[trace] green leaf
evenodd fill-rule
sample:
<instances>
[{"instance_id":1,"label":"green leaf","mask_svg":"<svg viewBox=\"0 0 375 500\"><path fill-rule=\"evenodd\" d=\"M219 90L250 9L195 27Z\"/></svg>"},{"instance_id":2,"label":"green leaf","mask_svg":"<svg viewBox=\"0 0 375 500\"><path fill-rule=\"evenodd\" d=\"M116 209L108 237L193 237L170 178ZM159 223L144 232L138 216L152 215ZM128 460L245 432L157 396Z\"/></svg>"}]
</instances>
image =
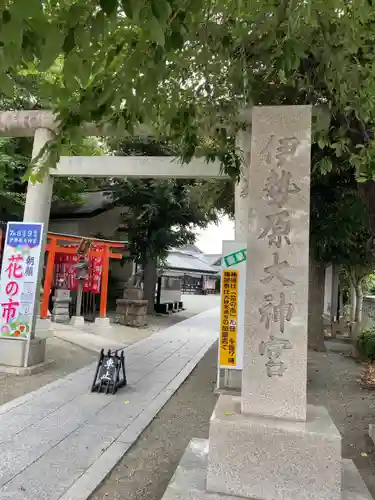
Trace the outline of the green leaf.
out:
<instances>
[{"instance_id":1,"label":"green leaf","mask_svg":"<svg viewBox=\"0 0 375 500\"><path fill-rule=\"evenodd\" d=\"M81 84L81 88L86 88L89 82L92 73L91 72L91 64L87 61L85 61L78 65L78 71L77 75Z\"/></svg>"},{"instance_id":2,"label":"green leaf","mask_svg":"<svg viewBox=\"0 0 375 500\"><path fill-rule=\"evenodd\" d=\"M156 64L160 63L163 59L165 54L165 52L161 46L159 44L154 51L154 55L153 59L155 63Z\"/></svg>"},{"instance_id":3,"label":"green leaf","mask_svg":"<svg viewBox=\"0 0 375 500\"><path fill-rule=\"evenodd\" d=\"M189 8L190 6L192 12L200 11L204 6L204 0L190 0L189 4Z\"/></svg>"},{"instance_id":4,"label":"green leaf","mask_svg":"<svg viewBox=\"0 0 375 500\"><path fill-rule=\"evenodd\" d=\"M172 8L167 0L151 0L151 8L154 15L158 20L161 24L164 24L169 18L172 12Z\"/></svg>"},{"instance_id":5,"label":"green leaf","mask_svg":"<svg viewBox=\"0 0 375 500\"><path fill-rule=\"evenodd\" d=\"M8 9L4 9L2 13L2 19L4 24L5 24L9 23L11 19L11 15L9 10Z\"/></svg>"},{"instance_id":6,"label":"green leaf","mask_svg":"<svg viewBox=\"0 0 375 500\"><path fill-rule=\"evenodd\" d=\"M105 28L105 21L106 21L104 13L101 10L95 17L92 22L91 29L91 36L93 40L95 40L100 39L104 32Z\"/></svg>"},{"instance_id":7,"label":"green leaf","mask_svg":"<svg viewBox=\"0 0 375 500\"><path fill-rule=\"evenodd\" d=\"M77 65L77 60L73 52L72 56L68 57L65 61L63 70L64 82L65 85L69 90L74 91L78 90L79 86L77 79L78 70ZM79 58L78 63L79 65Z\"/></svg>"},{"instance_id":8,"label":"green leaf","mask_svg":"<svg viewBox=\"0 0 375 500\"><path fill-rule=\"evenodd\" d=\"M341 157L342 155L342 147L341 143L337 142L339 143L335 143L331 144L331 148L335 150L335 153L337 157Z\"/></svg>"},{"instance_id":9,"label":"green leaf","mask_svg":"<svg viewBox=\"0 0 375 500\"><path fill-rule=\"evenodd\" d=\"M87 58L91 55L92 51L90 32L85 25L81 25L76 28L75 34L76 46L83 51L82 52L82 58Z\"/></svg>"},{"instance_id":10,"label":"green leaf","mask_svg":"<svg viewBox=\"0 0 375 500\"><path fill-rule=\"evenodd\" d=\"M325 139L325 138L320 137L317 141L317 143L320 149L324 149L327 144L326 140Z\"/></svg>"},{"instance_id":11,"label":"green leaf","mask_svg":"<svg viewBox=\"0 0 375 500\"><path fill-rule=\"evenodd\" d=\"M285 71L283 69L279 69L278 74L279 79L282 84L286 83L287 79L286 81Z\"/></svg>"},{"instance_id":12,"label":"green leaf","mask_svg":"<svg viewBox=\"0 0 375 500\"><path fill-rule=\"evenodd\" d=\"M131 4L130 0L122 0L121 3L125 14L128 18L132 18L133 17L133 13Z\"/></svg>"},{"instance_id":13,"label":"green leaf","mask_svg":"<svg viewBox=\"0 0 375 500\"><path fill-rule=\"evenodd\" d=\"M326 174L332 171L332 162L330 158L329 157L325 157L321 159L317 165L317 166L322 174Z\"/></svg>"},{"instance_id":14,"label":"green leaf","mask_svg":"<svg viewBox=\"0 0 375 500\"><path fill-rule=\"evenodd\" d=\"M16 16L17 15L12 15L7 22L1 25L0 32L0 40L3 41L6 47L13 47L21 48L23 37L23 22L21 18Z\"/></svg>"},{"instance_id":15,"label":"green leaf","mask_svg":"<svg viewBox=\"0 0 375 500\"><path fill-rule=\"evenodd\" d=\"M71 4L66 13L64 17L65 17L64 22L66 27L76 27L81 23L87 20L87 15L89 11L85 2L80 2L74 1L76 2L68 2Z\"/></svg>"},{"instance_id":16,"label":"green leaf","mask_svg":"<svg viewBox=\"0 0 375 500\"><path fill-rule=\"evenodd\" d=\"M43 19L44 15L42 7L42 2L39 0L15 0L10 7L11 13L16 15L24 19L33 18L33 20L38 19Z\"/></svg>"},{"instance_id":17,"label":"green leaf","mask_svg":"<svg viewBox=\"0 0 375 500\"><path fill-rule=\"evenodd\" d=\"M126 16L133 20L133 21L137 23L139 22L139 18L140 12L144 5L144 1L142 0L121 0L121 3Z\"/></svg>"},{"instance_id":18,"label":"green leaf","mask_svg":"<svg viewBox=\"0 0 375 500\"><path fill-rule=\"evenodd\" d=\"M119 116L117 120L116 126L119 136L123 136L123 135L126 130L126 126L125 119L122 117L124 116Z\"/></svg>"},{"instance_id":19,"label":"green leaf","mask_svg":"<svg viewBox=\"0 0 375 500\"><path fill-rule=\"evenodd\" d=\"M41 56L39 67L39 71L44 71L48 69L54 63L58 56L60 52L64 42L64 37L62 32L59 27L51 23L46 32L46 38L48 39L48 43L44 44L42 51Z\"/></svg>"},{"instance_id":20,"label":"green leaf","mask_svg":"<svg viewBox=\"0 0 375 500\"><path fill-rule=\"evenodd\" d=\"M319 106L313 107L312 113L314 129L316 132L323 131L325 132L328 131L331 119L331 114L329 108L326 106L320 105L322 106Z\"/></svg>"},{"instance_id":21,"label":"green leaf","mask_svg":"<svg viewBox=\"0 0 375 500\"><path fill-rule=\"evenodd\" d=\"M64 40L63 45L63 50L66 55L67 55L74 49L75 45L75 28L70 28Z\"/></svg>"},{"instance_id":22,"label":"green leaf","mask_svg":"<svg viewBox=\"0 0 375 500\"><path fill-rule=\"evenodd\" d=\"M173 31L171 35L167 37L166 42L166 46L167 50L177 50L182 48L184 44L184 39L182 35L179 31Z\"/></svg>"},{"instance_id":23,"label":"green leaf","mask_svg":"<svg viewBox=\"0 0 375 500\"><path fill-rule=\"evenodd\" d=\"M4 73L0 76L0 88L1 92L8 96L12 98L14 95L14 83L12 79L10 78L8 74Z\"/></svg>"},{"instance_id":24,"label":"green leaf","mask_svg":"<svg viewBox=\"0 0 375 500\"><path fill-rule=\"evenodd\" d=\"M165 42L165 36L164 31L161 25L156 17L153 16L148 20L147 25L148 30L151 37L158 45L163 46L164 46Z\"/></svg>"},{"instance_id":25,"label":"green leaf","mask_svg":"<svg viewBox=\"0 0 375 500\"><path fill-rule=\"evenodd\" d=\"M117 0L99 0L100 7L107 16L111 16L116 10L117 6Z\"/></svg>"}]
</instances>

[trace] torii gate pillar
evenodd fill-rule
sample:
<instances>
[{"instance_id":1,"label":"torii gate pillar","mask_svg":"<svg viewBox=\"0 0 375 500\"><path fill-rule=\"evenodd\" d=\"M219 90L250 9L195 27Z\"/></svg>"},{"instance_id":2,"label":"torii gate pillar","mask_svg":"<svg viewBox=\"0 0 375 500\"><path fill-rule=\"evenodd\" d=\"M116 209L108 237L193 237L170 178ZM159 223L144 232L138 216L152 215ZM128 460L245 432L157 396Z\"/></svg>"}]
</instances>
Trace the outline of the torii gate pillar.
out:
<instances>
[{"instance_id":1,"label":"torii gate pillar","mask_svg":"<svg viewBox=\"0 0 375 500\"><path fill-rule=\"evenodd\" d=\"M47 232L52 198L53 188L53 177L47 174L41 182L33 183L30 180L28 183L23 221L28 222L37 222L44 223L45 235ZM32 155L33 159L37 157L43 148L54 136L53 132L47 129L39 128L35 132Z\"/></svg>"}]
</instances>

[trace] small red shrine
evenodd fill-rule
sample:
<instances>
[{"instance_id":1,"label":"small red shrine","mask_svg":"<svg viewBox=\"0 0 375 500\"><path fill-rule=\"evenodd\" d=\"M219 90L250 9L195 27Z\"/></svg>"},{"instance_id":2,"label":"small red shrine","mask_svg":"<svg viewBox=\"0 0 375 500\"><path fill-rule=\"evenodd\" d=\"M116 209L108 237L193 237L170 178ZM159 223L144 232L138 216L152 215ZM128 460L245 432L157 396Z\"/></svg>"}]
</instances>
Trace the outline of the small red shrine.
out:
<instances>
[{"instance_id":1,"label":"small red shrine","mask_svg":"<svg viewBox=\"0 0 375 500\"><path fill-rule=\"evenodd\" d=\"M82 237L49 232L47 238L46 250L47 258L43 291L43 296L41 304L40 316L43 320L48 317L48 308L50 295L53 288L59 288L59 283L63 280L67 289L75 291L78 287L78 281L75 274L75 266L79 259L77 251L83 239ZM106 317L107 307L109 264L110 259L123 259L123 252L128 249L126 242L121 242L97 239L93 238L83 238L86 240L90 240L91 244L87 256L89 267L88 275L84 282L83 287L83 291L89 291L96 294L100 294L100 318Z\"/></svg>"}]
</instances>

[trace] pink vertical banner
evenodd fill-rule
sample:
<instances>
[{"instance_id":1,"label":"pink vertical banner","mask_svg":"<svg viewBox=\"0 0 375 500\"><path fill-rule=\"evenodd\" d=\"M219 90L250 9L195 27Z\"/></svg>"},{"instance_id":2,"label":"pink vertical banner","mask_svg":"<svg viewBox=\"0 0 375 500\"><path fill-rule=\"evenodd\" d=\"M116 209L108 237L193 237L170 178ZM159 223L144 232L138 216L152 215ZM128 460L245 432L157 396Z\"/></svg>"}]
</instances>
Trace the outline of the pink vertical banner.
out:
<instances>
[{"instance_id":1,"label":"pink vertical banner","mask_svg":"<svg viewBox=\"0 0 375 500\"><path fill-rule=\"evenodd\" d=\"M41 245L43 234L43 224L37 223L10 222L7 226L7 230L5 238L0 283L0 337L14 337L27 338L31 332L33 315L37 290L39 265L41 252Z\"/></svg>"}]
</instances>

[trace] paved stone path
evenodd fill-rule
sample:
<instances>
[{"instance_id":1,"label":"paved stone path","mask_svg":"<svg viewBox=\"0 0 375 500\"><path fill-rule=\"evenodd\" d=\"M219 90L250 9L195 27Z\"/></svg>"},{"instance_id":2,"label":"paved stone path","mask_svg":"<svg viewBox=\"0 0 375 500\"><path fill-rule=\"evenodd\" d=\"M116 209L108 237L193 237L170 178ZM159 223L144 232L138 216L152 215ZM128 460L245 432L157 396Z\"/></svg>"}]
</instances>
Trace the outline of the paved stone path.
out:
<instances>
[{"instance_id":1,"label":"paved stone path","mask_svg":"<svg viewBox=\"0 0 375 500\"><path fill-rule=\"evenodd\" d=\"M127 451L139 435L178 388L218 337L219 309L214 308L159 332L125 349L129 387L120 390L115 396L89 393L94 373L94 364L0 407L0 438L1 444L0 477L0 499L25 500L85 500Z\"/></svg>"}]
</instances>

